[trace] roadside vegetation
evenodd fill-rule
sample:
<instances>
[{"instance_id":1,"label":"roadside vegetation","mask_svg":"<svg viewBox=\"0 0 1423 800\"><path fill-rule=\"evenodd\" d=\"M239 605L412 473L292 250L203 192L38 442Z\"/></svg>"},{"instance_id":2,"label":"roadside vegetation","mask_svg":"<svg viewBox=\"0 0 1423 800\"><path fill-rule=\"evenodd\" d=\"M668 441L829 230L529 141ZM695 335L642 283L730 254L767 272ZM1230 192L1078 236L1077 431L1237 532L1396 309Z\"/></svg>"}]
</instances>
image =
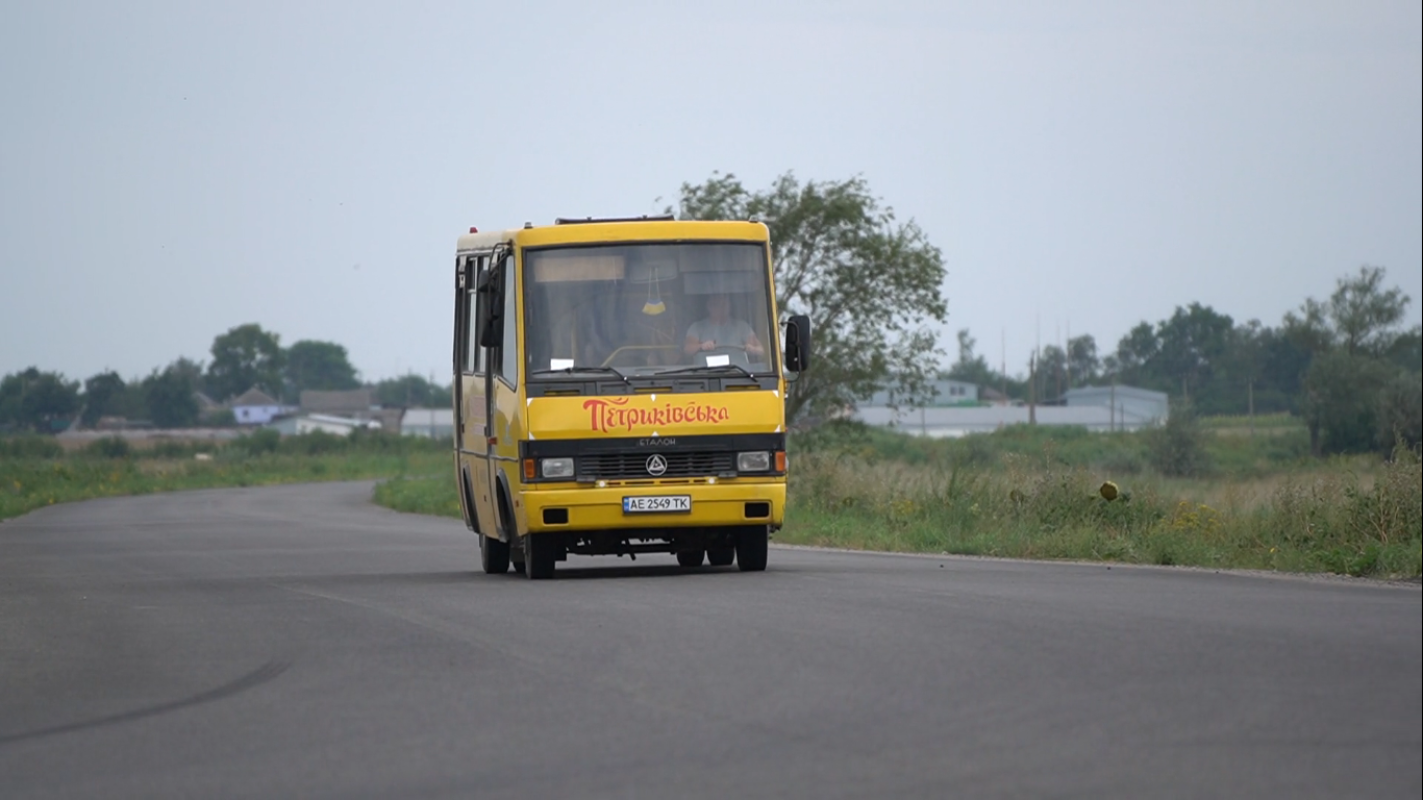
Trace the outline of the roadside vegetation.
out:
<instances>
[{"instance_id":1,"label":"roadside vegetation","mask_svg":"<svg viewBox=\"0 0 1423 800\"><path fill-rule=\"evenodd\" d=\"M1423 563L1423 480L1418 449L1400 445L1388 460L1370 455L1310 459L1308 431L1277 423L1278 433L1253 437L1212 435L1204 424L1184 434L1165 428L1138 433L1094 434L1083 430L1022 427L954 440L921 439L847 424L830 425L795 440L786 527L776 538L780 542L876 550L1340 573L1359 576L1418 577ZM1180 442L1162 444L1173 436L1190 441L1192 470L1180 471Z\"/></svg>"},{"instance_id":2,"label":"roadside vegetation","mask_svg":"<svg viewBox=\"0 0 1423 800\"><path fill-rule=\"evenodd\" d=\"M856 549L1331 573L1389 578L1418 577L1423 566L1423 481L1418 450L1400 446L1389 460L1370 455L1320 459L1309 457L1309 436L1302 423L1283 416L1256 421L1271 434L1227 435L1216 427L1234 428L1232 421L1198 421L1184 433L1162 429L1132 433L1101 434L1073 428L1018 427L954 440L923 438L837 422L791 436L792 460L786 527L775 536L778 542ZM454 482L446 476L411 475L378 485L376 502L401 511L460 517ZM1191 474L1179 474L1181 447L1196 449ZM1101 490L1109 481L1118 496L1109 502ZM1190 445L1168 442L1172 436L1191 439Z\"/></svg>"},{"instance_id":3,"label":"roadside vegetation","mask_svg":"<svg viewBox=\"0 0 1423 800\"><path fill-rule=\"evenodd\" d=\"M1400 444L1389 459L1369 455L1311 458L1308 432L1301 421L1283 415L1255 420L1256 434L1241 433L1238 419L1187 419L1177 425L1134 433L1091 433L1081 429L1018 426L959 439L930 439L840 421L792 435L787 526L775 536L778 542L872 550L1336 573L1380 577L1418 577L1423 570L1423 476L1418 449ZM447 443L363 433L348 438L316 433L282 439L269 430L222 445L164 444L138 451L119 438L98 440L82 451L65 454L50 436L0 437L0 520L60 502L174 490L378 478L374 501L395 510L460 518Z\"/></svg>"},{"instance_id":4,"label":"roadside vegetation","mask_svg":"<svg viewBox=\"0 0 1423 800\"><path fill-rule=\"evenodd\" d=\"M0 521L51 504L87 499L180 490L306 482L396 478L409 474L426 476L449 470L452 462L448 443L413 438L358 433L348 438L318 432L282 439L275 431L263 430L221 446L166 443L139 450L120 438L99 439L83 450L66 454L51 436L0 437Z\"/></svg>"}]
</instances>

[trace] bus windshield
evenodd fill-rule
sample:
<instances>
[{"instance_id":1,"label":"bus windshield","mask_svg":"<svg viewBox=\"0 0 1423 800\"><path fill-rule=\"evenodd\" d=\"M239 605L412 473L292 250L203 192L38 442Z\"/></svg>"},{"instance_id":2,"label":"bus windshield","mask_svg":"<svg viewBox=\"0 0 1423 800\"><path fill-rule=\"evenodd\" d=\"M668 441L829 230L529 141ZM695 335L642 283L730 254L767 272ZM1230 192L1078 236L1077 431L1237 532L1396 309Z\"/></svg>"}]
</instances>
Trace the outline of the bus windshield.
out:
<instances>
[{"instance_id":1,"label":"bus windshield","mask_svg":"<svg viewBox=\"0 0 1423 800\"><path fill-rule=\"evenodd\" d=\"M769 272L764 242L679 242L560 247L524 251L525 312L524 325L526 372L531 378L556 377L581 370L646 375L685 370L758 373L775 372L777 346L770 320Z\"/></svg>"}]
</instances>

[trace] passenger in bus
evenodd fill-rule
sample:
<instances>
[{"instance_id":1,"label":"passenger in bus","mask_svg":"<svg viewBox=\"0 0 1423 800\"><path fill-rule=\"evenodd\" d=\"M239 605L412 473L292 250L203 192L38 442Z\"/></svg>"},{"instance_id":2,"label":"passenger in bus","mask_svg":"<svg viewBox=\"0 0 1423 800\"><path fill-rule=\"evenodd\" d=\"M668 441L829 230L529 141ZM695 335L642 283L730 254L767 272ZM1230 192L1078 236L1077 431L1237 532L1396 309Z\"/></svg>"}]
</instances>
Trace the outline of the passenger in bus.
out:
<instances>
[{"instance_id":1,"label":"passenger in bus","mask_svg":"<svg viewBox=\"0 0 1423 800\"><path fill-rule=\"evenodd\" d=\"M688 329L684 344L684 352L689 355L702 351L710 351L725 347L744 349L749 355L762 356L765 351L748 322L730 317L730 298L725 294L712 294L707 297L706 305L708 316L693 323Z\"/></svg>"}]
</instances>

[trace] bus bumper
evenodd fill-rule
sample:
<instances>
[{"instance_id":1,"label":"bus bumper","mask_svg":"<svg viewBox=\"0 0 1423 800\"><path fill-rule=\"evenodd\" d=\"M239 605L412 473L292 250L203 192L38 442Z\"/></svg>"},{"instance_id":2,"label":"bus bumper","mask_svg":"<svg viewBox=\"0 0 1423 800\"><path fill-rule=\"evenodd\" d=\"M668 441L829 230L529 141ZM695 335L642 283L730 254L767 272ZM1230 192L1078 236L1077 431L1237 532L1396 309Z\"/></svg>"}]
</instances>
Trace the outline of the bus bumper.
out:
<instances>
[{"instance_id":1,"label":"bus bumper","mask_svg":"<svg viewBox=\"0 0 1423 800\"><path fill-rule=\"evenodd\" d=\"M714 485L694 484L554 488L526 491L522 496L528 532L650 529L655 530L727 526L768 525L775 529L782 524L786 491L784 482L728 482ZM624 512L624 497L689 497L691 510L670 512Z\"/></svg>"}]
</instances>

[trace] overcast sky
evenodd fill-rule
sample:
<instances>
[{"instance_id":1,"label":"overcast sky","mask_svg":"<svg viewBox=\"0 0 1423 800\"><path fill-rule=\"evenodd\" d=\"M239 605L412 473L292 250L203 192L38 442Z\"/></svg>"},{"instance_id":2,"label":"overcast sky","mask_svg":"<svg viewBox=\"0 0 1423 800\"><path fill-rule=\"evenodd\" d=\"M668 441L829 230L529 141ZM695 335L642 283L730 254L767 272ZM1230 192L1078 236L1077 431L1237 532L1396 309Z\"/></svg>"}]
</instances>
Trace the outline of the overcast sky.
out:
<instances>
[{"instance_id":1,"label":"overcast sky","mask_svg":"<svg viewBox=\"0 0 1423 800\"><path fill-rule=\"evenodd\" d=\"M1339 277L1373 263L1410 296L1409 325L1419 321L1423 251L1423 27L1418 0L1329 2L836 2L825 0L682 2L7 3L0 49L0 375L34 365L79 380L111 367L131 379L182 356L206 362L214 335L253 321L290 343L307 338L342 343L367 380L410 372L449 380L453 248L460 231L550 222L557 216L611 216L658 212L687 183L730 171L754 189L791 170L801 179L836 180L858 175L903 219L914 219L945 255L950 319L942 334L952 359L956 329L969 328L990 362L1023 373L1032 344L1090 332L1105 354L1138 320L1158 321L1192 300L1272 326L1307 296L1327 297Z\"/></svg>"}]
</instances>

